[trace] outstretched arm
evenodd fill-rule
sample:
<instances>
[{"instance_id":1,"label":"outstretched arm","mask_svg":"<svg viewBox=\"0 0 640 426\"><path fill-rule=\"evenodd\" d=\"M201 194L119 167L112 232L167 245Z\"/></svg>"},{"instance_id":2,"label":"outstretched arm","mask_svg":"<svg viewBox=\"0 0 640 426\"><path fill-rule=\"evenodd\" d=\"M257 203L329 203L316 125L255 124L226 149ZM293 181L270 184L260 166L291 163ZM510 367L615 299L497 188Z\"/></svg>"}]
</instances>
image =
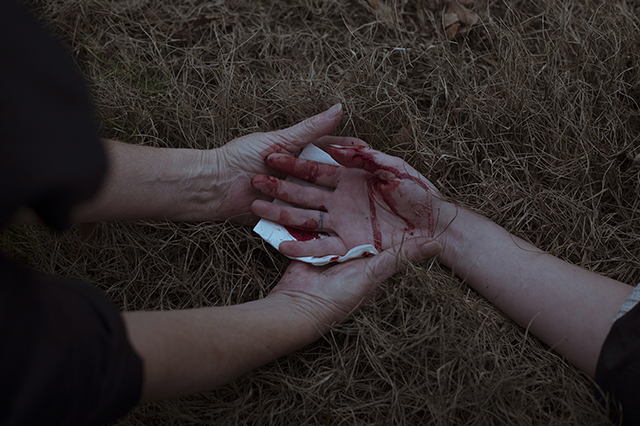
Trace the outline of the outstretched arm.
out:
<instances>
[{"instance_id":1,"label":"outstretched arm","mask_svg":"<svg viewBox=\"0 0 640 426\"><path fill-rule=\"evenodd\" d=\"M472 287L507 315L561 354L569 361L593 377L601 347L611 327L613 320L624 300L631 292L633 287L565 262L538 249L485 218L463 209L452 207L448 210L455 213L455 218L439 240L444 249L439 259Z\"/></svg>"},{"instance_id":2,"label":"outstretched arm","mask_svg":"<svg viewBox=\"0 0 640 426\"><path fill-rule=\"evenodd\" d=\"M344 321L361 306L375 296L378 284L403 267L404 261L417 261L435 256L442 248L430 238L416 238L374 257L352 261L329 268L321 268L298 262L292 262L279 283L266 298L236 306L214 307L180 311L134 312L123 314L131 342L144 361L144 377L142 401L174 397L210 389L232 380L250 370L311 343L327 332L332 324Z\"/></svg>"},{"instance_id":3,"label":"outstretched arm","mask_svg":"<svg viewBox=\"0 0 640 426\"><path fill-rule=\"evenodd\" d=\"M268 163L279 171L333 188L333 192L311 189L282 181L258 177L254 181L254 186L275 197L295 203L310 210L291 209L256 200L252 208L258 215L291 226L299 226L308 218L316 217L324 210L325 226L338 234L338 239L348 247L376 240L372 212L378 212L380 240L383 247L411 234L433 236L444 248L438 260L510 317L549 345L585 372L593 376L601 347L621 304L632 291L632 287L565 262L529 244L487 219L444 200L430 182L402 160L365 148L330 147L329 154L347 170L334 170L318 163L314 165L304 160L269 157ZM287 254L298 256L328 254L326 243L322 240L281 244L281 250ZM266 180L278 183L274 185L264 184Z\"/></svg>"},{"instance_id":4,"label":"outstretched arm","mask_svg":"<svg viewBox=\"0 0 640 426\"><path fill-rule=\"evenodd\" d=\"M104 142L109 162L109 171L101 190L93 199L77 208L72 217L77 222L126 219L165 219L177 221L202 221L231 220L242 223L255 221L256 217L251 213L250 206L255 199L268 197L252 188L250 181L257 174L272 173L263 161L270 153L281 153L289 156L298 154L300 150L311 142L323 146L334 144L351 146L366 145L363 141L355 138L327 136L335 129L342 117L342 107L338 104L326 111L287 129L266 133L255 133L236 139L217 149L209 150L181 149L167 149L132 145L108 140Z\"/></svg>"},{"instance_id":5,"label":"outstretched arm","mask_svg":"<svg viewBox=\"0 0 640 426\"><path fill-rule=\"evenodd\" d=\"M264 160L270 153L278 153L290 156L298 154L300 150L310 143L325 147L331 144L354 146L367 145L357 138L328 136L342 119L342 107L338 104L324 112L286 129L265 133L256 133L238 138L217 149L209 150L156 148L129 144L108 140L103 141L108 159L109 169L100 191L90 200L76 207L71 218L73 222L91 222L103 220L148 219L183 221L204 221L231 220L242 223L249 223L257 221L250 208L252 201L269 198L251 186L251 179L257 174L269 174L273 172L265 165ZM23 209L14 216L13 223L38 223L38 218L27 209Z\"/></svg>"}]
</instances>

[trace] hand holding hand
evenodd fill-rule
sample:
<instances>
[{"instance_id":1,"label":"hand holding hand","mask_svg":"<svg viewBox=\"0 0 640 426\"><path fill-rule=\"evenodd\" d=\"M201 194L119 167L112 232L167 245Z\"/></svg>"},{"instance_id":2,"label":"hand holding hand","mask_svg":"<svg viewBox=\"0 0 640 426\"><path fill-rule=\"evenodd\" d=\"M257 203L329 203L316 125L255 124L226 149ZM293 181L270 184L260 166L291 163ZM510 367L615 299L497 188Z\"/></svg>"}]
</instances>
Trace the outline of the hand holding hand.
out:
<instances>
[{"instance_id":1,"label":"hand holding hand","mask_svg":"<svg viewBox=\"0 0 640 426\"><path fill-rule=\"evenodd\" d=\"M404 267L407 262L415 262L433 257L439 254L442 248L437 241L427 237L406 239L402 244L388 249L376 256L355 260L329 267L319 267L296 261L292 261L284 275L268 297L280 297L290 299L288 305L300 309L303 314L311 318L322 333L326 332L331 324L345 320L367 302L375 298L379 284Z\"/></svg>"},{"instance_id":2,"label":"hand holding hand","mask_svg":"<svg viewBox=\"0 0 640 426\"><path fill-rule=\"evenodd\" d=\"M251 206L256 215L287 226L310 232L333 232L338 236L306 241L284 242L278 247L282 253L294 257L309 256L342 255L352 248L364 244L373 244L379 252L400 243L405 239L419 236L434 237L437 227L442 224L439 215L442 202L440 194L432 184L401 159L362 146L348 147L332 145L328 147L328 152L342 167L275 154L270 155L266 161L269 166L282 173L328 188L328 190L305 186L264 175L257 175L253 180L253 187L266 194L291 204L296 207L283 206L258 200Z\"/></svg>"},{"instance_id":3,"label":"hand holding hand","mask_svg":"<svg viewBox=\"0 0 640 426\"><path fill-rule=\"evenodd\" d=\"M220 213L223 218L242 223L248 223L257 221L256 217L251 213L251 203L257 199L269 200L269 197L253 188L250 180L257 174L264 174L269 175L274 172L265 165L265 158L273 153L279 153L284 156L290 156L297 155L308 143L313 143L321 147L326 147L332 144L348 146L367 146L364 142L356 138L328 136L330 132L334 130L342 118L342 107L339 103L326 111L287 129L265 133L256 133L238 138L228 143L217 150L218 158L218 172L225 194Z\"/></svg>"}]
</instances>

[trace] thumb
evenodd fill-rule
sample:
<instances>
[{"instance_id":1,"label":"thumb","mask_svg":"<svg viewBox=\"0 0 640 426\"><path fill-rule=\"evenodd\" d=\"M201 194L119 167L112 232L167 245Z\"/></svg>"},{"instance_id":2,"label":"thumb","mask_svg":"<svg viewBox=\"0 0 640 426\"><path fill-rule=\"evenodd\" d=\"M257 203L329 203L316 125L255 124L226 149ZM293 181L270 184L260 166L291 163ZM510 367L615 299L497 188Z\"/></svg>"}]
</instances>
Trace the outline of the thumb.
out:
<instances>
[{"instance_id":1,"label":"thumb","mask_svg":"<svg viewBox=\"0 0 640 426\"><path fill-rule=\"evenodd\" d=\"M442 251L442 246L434 239L427 237L418 237L405 240L402 244L392 247L375 256L369 258L369 264L370 272L375 280L379 282L388 278L401 269L405 267L407 263L411 263L435 257Z\"/></svg>"},{"instance_id":2,"label":"thumb","mask_svg":"<svg viewBox=\"0 0 640 426\"><path fill-rule=\"evenodd\" d=\"M280 137L285 141L284 148L292 152L296 152L310 143L323 136L327 135L335 129L342 118L343 112L341 104L336 104L326 111L309 118L291 127L275 132Z\"/></svg>"}]
</instances>

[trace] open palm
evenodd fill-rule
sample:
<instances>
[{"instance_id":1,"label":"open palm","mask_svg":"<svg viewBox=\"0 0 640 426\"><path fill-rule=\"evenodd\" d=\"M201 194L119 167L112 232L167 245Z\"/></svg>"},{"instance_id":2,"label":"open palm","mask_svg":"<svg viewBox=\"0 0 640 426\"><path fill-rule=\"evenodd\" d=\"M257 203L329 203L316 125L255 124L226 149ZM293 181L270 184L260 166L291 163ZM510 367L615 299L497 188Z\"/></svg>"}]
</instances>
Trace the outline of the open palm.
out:
<instances>
[{"instance_id":1,"label":"open palm","mask_svg":"<svg viewBox=\"0 0 640 426\"><path fill-rule=\"evenodd\" d=\"M342 167L276 154L267 157L266 163L275 170L325 188L304 186L265 175L258 175L253 180L253 187L267 195L289 203L294 207L259 201L254 201L252 211L259 216L286 226L310 232L331 232L337 235L326 238L281 243L279 249L283 254L294 257L311 256L342 255L352 248L364 244L374 245L379 252L413 237L433 237L438 219L438 204L441 197L437 189L414 169L402 160L365 147L349 147L333 145L326 150Z\"/></svg>"}]
</instances>

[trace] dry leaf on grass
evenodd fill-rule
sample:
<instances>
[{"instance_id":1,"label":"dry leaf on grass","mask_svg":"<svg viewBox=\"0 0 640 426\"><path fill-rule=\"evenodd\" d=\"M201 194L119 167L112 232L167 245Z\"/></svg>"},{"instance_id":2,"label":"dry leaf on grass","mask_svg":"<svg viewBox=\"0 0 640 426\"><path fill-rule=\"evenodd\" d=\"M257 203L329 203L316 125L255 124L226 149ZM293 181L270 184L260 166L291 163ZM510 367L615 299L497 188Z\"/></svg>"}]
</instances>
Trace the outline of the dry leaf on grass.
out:
<instances>
[{"instance_id":1,"label":"dry leaf on grass","mask_svg":"<svg viewBox=\"0 0 640 426\"><path fill-rule=\"evenodd\" d=\"M452 39L458 38L468 34L472 26L476 24L478 20L479 16L465 7L473 4L473 0L446 0L447 8L444 13L443 24L447 38Z\"/></svg>"}]
</instances>

